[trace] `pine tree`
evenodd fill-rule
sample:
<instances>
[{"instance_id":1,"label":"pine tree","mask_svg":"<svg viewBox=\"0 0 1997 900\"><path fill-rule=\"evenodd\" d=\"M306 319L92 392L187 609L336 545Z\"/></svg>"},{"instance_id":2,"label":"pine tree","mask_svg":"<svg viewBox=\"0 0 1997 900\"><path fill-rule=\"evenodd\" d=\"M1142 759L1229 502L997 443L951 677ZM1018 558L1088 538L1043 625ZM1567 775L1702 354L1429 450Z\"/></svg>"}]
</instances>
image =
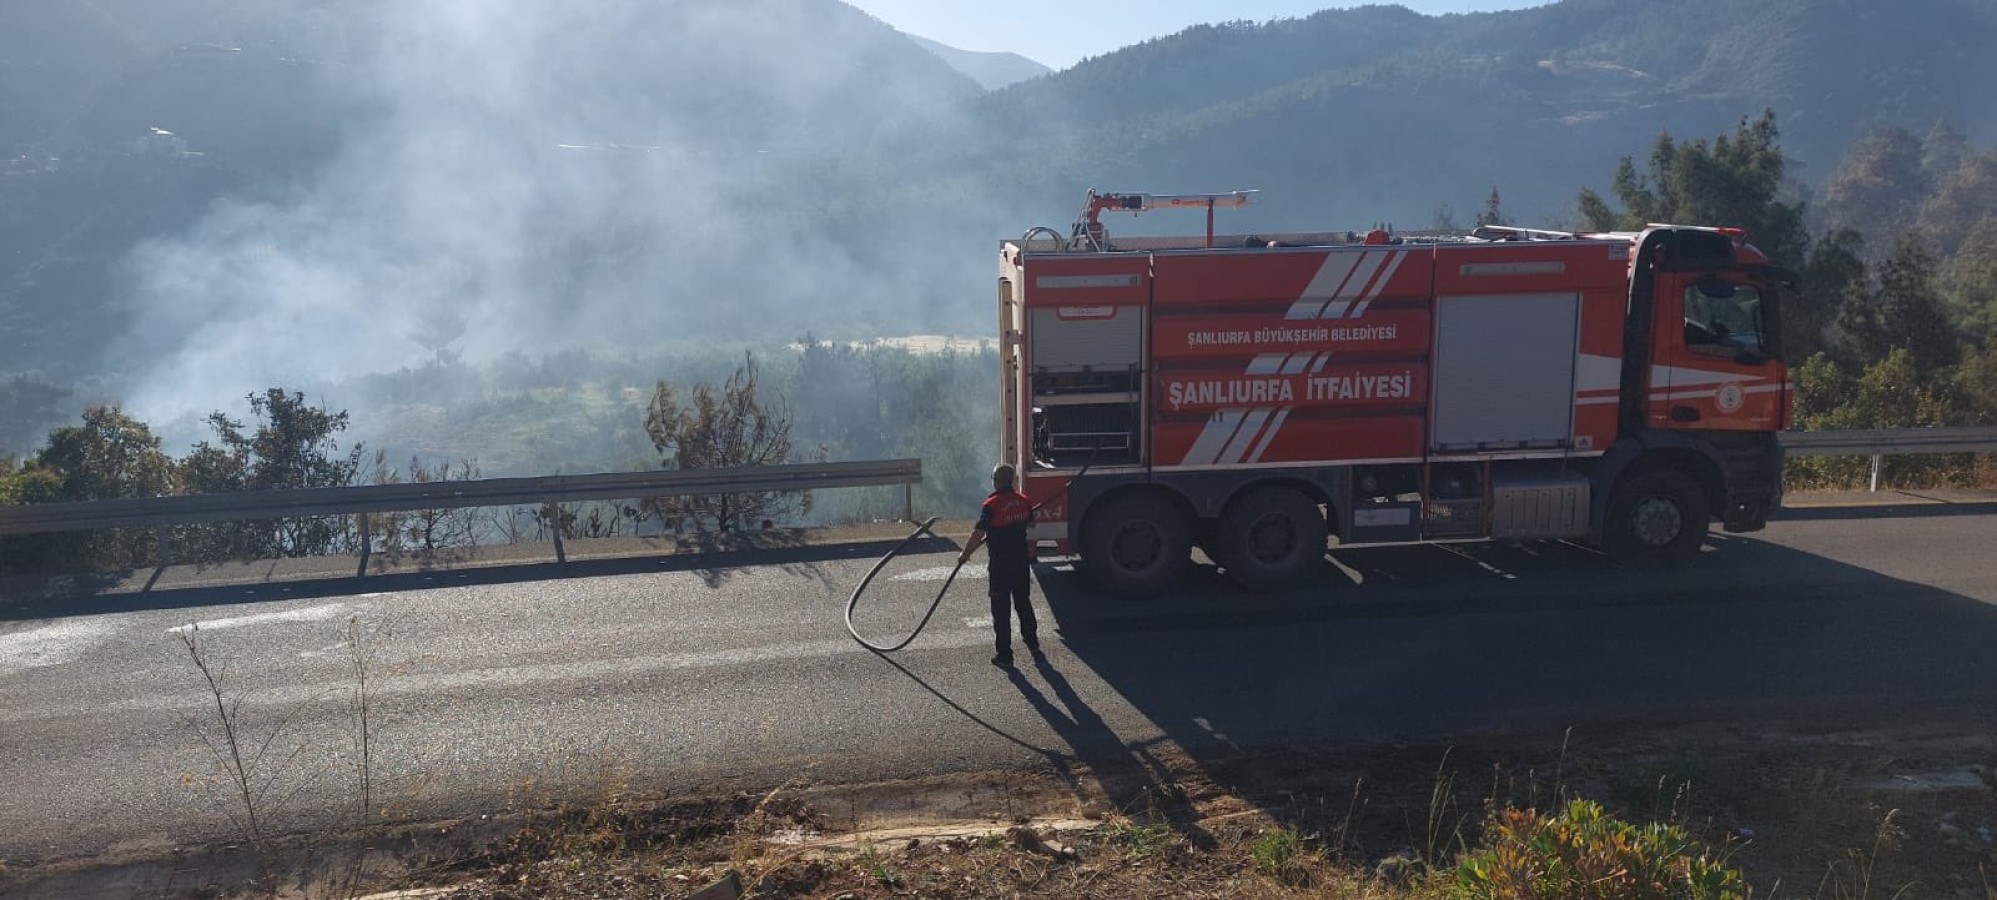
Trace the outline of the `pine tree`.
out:
<instances>
[{"instance_id":1,"label":"pine tree","mask_svg":"<svg viewBox=\"0 0 1997 900\"><path fill-rule=\"evenodd\" d=\"M1880 342L1891 348L1904 348L1915 372L1922 377L1929 377L1956 363L1960 357L1958 338L1946 312L1937 286L1935 257L1916 232L1901 236L1890 256L1881 267L1875 303L1879 311Z\"/></svg>"},{"instance_id":2,"label":"pine tree","mask_svg":"<svg viewBox=\"0 0 1997 900\"><path fill-rule=\"evenodd\" d=\"M1477 227L1492 226L1503 226L1511 224L1502 211L1499 190L1494 186L1486 200L1484 210L1480 212L1476 218Z\"/></svg>"},{"instance_id":3,"label":"pine tree","mask_svg":"<svg viewBox=\"0 0 1997 900\"><path fill-rule=\"evenodd\" d=\"M1580 213L1590 230L1638 230L1651 223L1744 227L1751 241L1776 263L1794 265L1804 259L1808 244L1800 203L1786 201L1786 161L1781 151L1775 115L1771 109L1753 120L1743 119L1731 135L1721 135L1712 140L1676 141L1667 132L1654 145L1644 171L1639 172L1632 157L1621 159L1610 189L1620 211L1592 189L1584 189L1576 202Z\"/></svg>"}]
</instances>

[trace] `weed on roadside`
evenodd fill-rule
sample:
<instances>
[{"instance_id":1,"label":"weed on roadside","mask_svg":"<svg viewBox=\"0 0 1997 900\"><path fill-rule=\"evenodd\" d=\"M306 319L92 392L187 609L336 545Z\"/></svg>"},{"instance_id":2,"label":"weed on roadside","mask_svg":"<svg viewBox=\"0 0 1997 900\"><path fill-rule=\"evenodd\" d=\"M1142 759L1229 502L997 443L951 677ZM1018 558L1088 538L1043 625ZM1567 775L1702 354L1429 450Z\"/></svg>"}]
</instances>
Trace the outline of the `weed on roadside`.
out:
<instances>
[{"instance_id":1,"label":"weed on roadside","mask_svg":"<svg viewBox=\"0 0 1997 900\"><path fill-rule=\"evenodd\" d=\"M1134 862L1155 857L1172 845L1176 838L1171 828L1163 824L1142 824L1126 819L1120 819L1103 827L1103 836L1109 845L1117 849L1125 861Z\"/></svg>"},{"instance_id":2,"label":"weed on roadside","mask_svg":"<svg viewBox=\"0 0 1997 900\"><path fill-rule=\"evenodd\" d=\"M189 715L183 720L208 753L214 772L212 780L184 774L183 784L207 783L216 786L210 800L227 817L243 840L259 854L270 831L272 816L303 786L285 781L286 770L306 749L305 745L288 743L296 709L279 710L265 714L244 708L250 692L231 686L225 662L213 655L201 641L198 625L190 624L173 631L202 679L205 705L213 705L208 720Z\"/></svg>"},{"instance_id":3,"label":"weed on roadside","mask_svg":"<svg viewBox=\"0 0 1997 900\"><path fill-rule=\"evenodd\" d=\"M1870 848L1852 848L1847 851L1845 858L1834 863L1828 868L1819 896L1827 894L1833 900L1872 900L1876 897L1900 898L1916 886L1910 883L1885 893L1879 866L1885 855L1899 848L1905 839L1905 832L1898 822L1900 809L1888 811L1876 826Z\"/></svg>"},{"instance_id":4,"label":"weed on roadside","mask_svg":"<svg viewBox=\"0 0 1997 900\"><path fill-rule=\"evenodd\" d=\"M1250 857L1257 872L1282 884L1295 887L1307 887L1312 883L1316 865L1323 860L1321 854L1307 846L1303 838L1295 827L1287 825L1264 831L1250 846Z\"/></svg>"}]
</instances>

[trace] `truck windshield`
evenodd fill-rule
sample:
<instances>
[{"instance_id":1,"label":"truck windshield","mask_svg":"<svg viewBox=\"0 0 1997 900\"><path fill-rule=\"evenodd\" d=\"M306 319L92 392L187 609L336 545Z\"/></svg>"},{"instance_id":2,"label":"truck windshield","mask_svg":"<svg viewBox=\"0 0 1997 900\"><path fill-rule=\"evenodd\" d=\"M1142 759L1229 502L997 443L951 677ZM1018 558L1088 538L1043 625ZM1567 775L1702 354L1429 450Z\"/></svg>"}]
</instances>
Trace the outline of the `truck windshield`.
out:
<instances>
[{"instance_id":1,"label":"truck windshield","mask_svg":"<svg viewBox=\"0 0 1997 900\"><path fill-rule=\"evenodd\" d=\"M1728 357L1765 356L1765 311L1762 291L1753 285L1736 284L1709 277L1688 288L1685 293L1685 339L1687 347L1696 352Z\"/></svg>"}]
</instances>

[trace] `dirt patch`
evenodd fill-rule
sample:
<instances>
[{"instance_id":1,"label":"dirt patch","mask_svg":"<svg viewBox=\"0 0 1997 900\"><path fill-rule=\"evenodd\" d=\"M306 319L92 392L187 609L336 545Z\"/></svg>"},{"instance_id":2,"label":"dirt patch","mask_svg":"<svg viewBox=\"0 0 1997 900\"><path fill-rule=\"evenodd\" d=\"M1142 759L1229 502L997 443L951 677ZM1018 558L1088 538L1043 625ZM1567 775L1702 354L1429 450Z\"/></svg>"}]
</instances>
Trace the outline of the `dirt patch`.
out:
<instances>
[{"instance_id":1,"label":"dirt patch","mask_svg":"<svg viewBox=\"0 0 1997 900\"><path fill-rule=\"evenodd\" d=\"M1157 756L1164 777L1143 791L1040 771L970 773L886 784L777 786L765 792L690 800L608 792L594 804L533 806L462 820L333 835L303 835L262 848L194 848L165 859L84 862L0 872L0 896L356 896L379 890L458 898L704 897L938 897L1463 897L1457 866L1496 809L1555 809L1578 797L1594 800L1624 820L1674 824L1746 876L1755 896L1997 898L1996 739L1980 724L1895 731L1799 732L1772 725L1750 729L1711 727L1346 749L1257 755L1202 765L1165 750Z\"/></svg>"}]
</instances>

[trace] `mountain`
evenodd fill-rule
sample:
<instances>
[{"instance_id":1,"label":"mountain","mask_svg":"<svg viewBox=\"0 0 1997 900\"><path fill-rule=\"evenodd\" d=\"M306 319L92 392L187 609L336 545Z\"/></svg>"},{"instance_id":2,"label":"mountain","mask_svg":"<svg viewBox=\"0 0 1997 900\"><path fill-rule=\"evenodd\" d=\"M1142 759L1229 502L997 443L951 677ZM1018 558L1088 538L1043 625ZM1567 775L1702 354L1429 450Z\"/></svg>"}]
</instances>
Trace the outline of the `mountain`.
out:
<instances>
[{"instance_id":1,"label":"mountain","mask_svg":"<svg viewBox=\"0 0 1997 900\"><path fill-rule=\"evenodd\" d=\"M912 34L909 38L988 90L995 90L1050 73L1054 70L1038 62L1015 53L1005 52L967 51Z\"/></svg>"},{"instance_id":2,"label":"mountain","mask_svg":"<svg viewBox=\"0 0 1997 900\"><path fill-rule=\"evenodd\" d=\"M546 304L521 299L530 292L580 292L615 299L616 311L569 317L568 327L611 329L641 313L683 328L697 316L727 316L740 307L718 302L670 313L657 301L659 280L684 290L770 291L754 284L779 269L688 250L715 241L748 253L752 238L774 239L799 219L783 210L744 211L738 194L783 167L814 165L864 146L884 130L958 114L984 89L884 24L837 0L705 0L599 5L556 0L500 0L477 9L432 0L100 0L96 3L14 4L0 30L0 373L40 369L65 380L119 373L140 378L156 359L194 352L188 337L310 303L313 320L330 324L363 304L394 296L399 307L376 309L369 343L399 355L418 348L410 337L427 308L451 305L445 295L473 289L496 304L516 304L490 314L515 332L563 333L553 321L589 303Z\"/></svg>"},{"instance_id":3,"label":"mountain","mask_svg":"<svg viewBox=\"0 0 1997 900\"><path fill-rule=\"evenodd\" d=\"M1684 0L1669 4L1635 4L1617 0L1566 0L1526 11L1429 17L1393 5L1327 11L1299 19L1201 26L1085 61L1070 69L1001 91L979 101L989 128L1002 128L1009 137L1002 154L969 151L980 163L1020 174L1003 157L1033 159L1032 168L1101 187L1158 191L1267 188L1265 216L1286 225L1425 224L1440 203L1467 210L1496 185L1514 210L1536 221L1561 217L1578 186L1604 183L1620 155L1643 155L1660 131L1688 138L1716 134L1768 107L1778 111L1789 150L1806 178L1822 177L1854 138L1871 124L1907 124L1920 130L1949 119L1981 142L1997 138L1997 96L1982 88L1997 78L1997 59L1980 49L1997 45L1997 3L1990 0L1906 0L1887 8L1858 0Z\"/></svg>"},{"instance_id":4,"label":"mountain","mask_svg":"<svg viewBox=\"0 0 1997 900\"><path fill-rule=\"evenodd\" d=\"M622 5L503 0L477 8L431 0L102 0L20 5L0 34L0 374L40 369L67 385L92 378L101 394L189 397L200 409L268 384L466 356L772 339L986 330L991 242L1042 224L1064 229L1084 188L1173 192L1262 188L1255 210L1224 214L1223 227L1249 230L1426 227L1449 210L1466 221L1495 186L1510 217L1527 225L1566 224L1578 189L1605 186L1621 156L1645 157L1660 133L1703 139L1773 107L1804 195L1868 126L1900 125L1920 134L1945 119L1981 146L1997 140L1997 0L1673 0L1569 0L1513 12L1427 17L1393 5L1331 10L1300 18L1198 26L989 91L960 70L962 57L911 38L836 0L686 0ZM1108 219L1112 232L1199 227L1167 216Z\"/></svg>"}]
</instances>

